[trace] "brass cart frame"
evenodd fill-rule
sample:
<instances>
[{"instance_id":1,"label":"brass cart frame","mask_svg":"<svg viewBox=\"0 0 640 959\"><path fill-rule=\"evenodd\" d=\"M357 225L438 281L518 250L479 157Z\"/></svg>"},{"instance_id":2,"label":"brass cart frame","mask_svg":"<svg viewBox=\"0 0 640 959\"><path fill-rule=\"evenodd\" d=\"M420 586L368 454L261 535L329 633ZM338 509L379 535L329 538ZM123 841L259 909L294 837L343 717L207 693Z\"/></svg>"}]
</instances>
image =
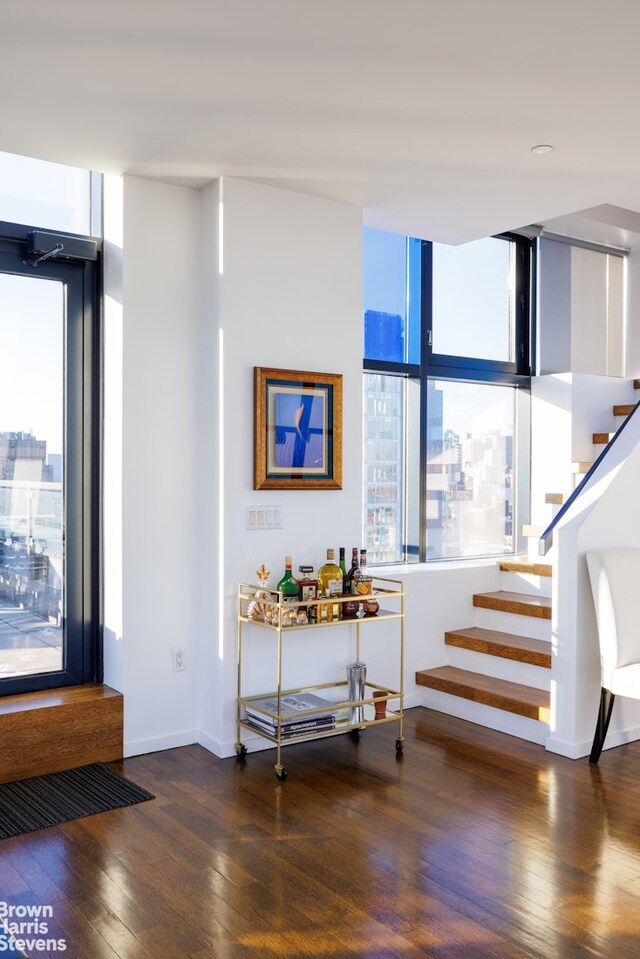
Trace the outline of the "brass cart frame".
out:
<instances>
[{"instance_id":1,"label":"brass cart frame","mask_svg":"<svg viewBox=\"0 0 640 959\"><path fill-rule=\"evenodd\" d=\"M247 583L239 583L237 599L237 701L236 724L237 731L236 752L239 757L246 757L247 749L241 738L243 728L264 738L277 747L276 774L283 781L288 773L282 762L282 746L286 743L299 742L351 732L357 735L365 727L398 721L399 733L395 743L397 752L403 751L404 687L404 591L402 581L374 575L371 593L357 600L373 599L391 604L391 608L382 608L374 615L350 617L331 622L316 622L303 624L285 625L284 613L302 607L326 605L327 598L294 603L285 602L281 591ZM291 713L282 712L282 700L284 696L329 689L340 690L349 684L344 680L283 690L283 634L306 630L351 627L355 632L355 658L360 661L362 628L385 620L398 620L400 629L399 646L399 689L367 679L365 683L365 698L353 702L345 698L331 704L331 710L338 714L347 713L336 720L335 728L321 728L283 737L282 725L294 719L301 722L327 712L327 706ZM243 642L243 628L248 624L277 633L277 689L250 696L242 696ZM273 734L247 721L245 710L248 705L274 728ZM349 712L354 707L365 707L368 718L350 721ZM386 704L386 715L382 718L373 718L370 713L376 702ZM277 711L271 712L257 704L267 697L277 701ZM350 596L331 597L331 602L346 603L354 598ZM259 615L268 609L271 621L256 618L256 603ZM375 698L373 692L382 692L387 694Z\"/></svg>"}]
</instances>

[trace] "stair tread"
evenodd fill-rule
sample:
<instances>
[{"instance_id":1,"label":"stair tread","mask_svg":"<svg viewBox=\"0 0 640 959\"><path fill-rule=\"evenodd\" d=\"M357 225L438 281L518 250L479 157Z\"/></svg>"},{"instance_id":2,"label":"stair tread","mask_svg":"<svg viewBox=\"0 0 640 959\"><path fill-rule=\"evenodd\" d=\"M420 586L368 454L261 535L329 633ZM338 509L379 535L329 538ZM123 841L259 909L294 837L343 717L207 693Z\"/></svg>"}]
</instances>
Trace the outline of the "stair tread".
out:
<instances>
[{"instance_id":1,"label":"stair tread","mask_svg":"<svg viewBox=\"0 0 640 959\"><path fill-rule=\"evenodd\" d=\"M634 379L633 384L633 388L636 389L640 389L640 379Z\"/></svg>"},{"instance_id":2,"label":"stair tread","mask_svg":"<svg viewBox=\"0 0 640 959\"><path fill-rule=\"evenodd\" d=\"M598 445L605 445L609 443L613 438L615 436L615 432L598 432L592 434L592 440L593 444Z\"/></svg>"},{"instance_id":3,"label":"stair tread","mask_svg":"<svg viewBox=\"0 0 640 959\"><path fill-rule=\"evenodd\" d=\"M503 560L498 563L501 571L527 573L534 575L549 577L552 575L552 566L549 564L543 564L525 560Z\"/></svg>"},{"instance_id":4,"label":"stair tread","mask_svg":"<svg viewBox=\"0 0 640 959\"><path fill-rule=\"evenodd\" d=\"M424 686L507 711L545 722L549 722L550 695L548 691L450 666L445 666L416 672L416 684Z\"/></svg>"},{"instance_id":5,"label":"stair tread","mask_svg":"<svg viewBox=\"0 0 640 959\"><path fill-rule=\"evenodd\" d=\"M545 493L545 504L556 505L563 505L566 496L562 493Z\"/></svg>"},{"instance_id":6,"label":"stair tread","mask_svg":"<svg viewBox=\"0 0 640 959\"><path fill-rule=\"evenodd\" d=\"M547 668L551 668L551 654L552 646L551 642L520 635L475 626L464 629L454 630L445 632L445 644L464 648L479 652L497 656Z\"/></svg>"},{"instance_id":7,"label":"stair tread","mask_svg":"<svg viewBox=\"0 0 640 959\"><path fill-rule=\"evenodd\" d=\"M571 465L571 471L574 473L586 473L593 466L593 462L579 461L581 462L573 462Z\"/></svg>"},{"instance_id":8,"label":"stair tread","mask_svg":"<svg viewBox=\"0 0 640 959\"><path fill-rule=\"evenodd\" d=\"M518 614L531 616L536 618L551 619L551 598L546 596L538 596L530 594L502 590L493 592L473 594L473 605L477 607L495 609Z\"/></svg>"},{"instance_id":9,"label":"stair tread","mask_svg":"<svg viewBox=\"0 0 640 959\"><path fill-rule=\"evenodd\" d=\"M619 404L613 406L613 416L627 416L631 414L638 404Z\"/></svg>"}]
</instances>

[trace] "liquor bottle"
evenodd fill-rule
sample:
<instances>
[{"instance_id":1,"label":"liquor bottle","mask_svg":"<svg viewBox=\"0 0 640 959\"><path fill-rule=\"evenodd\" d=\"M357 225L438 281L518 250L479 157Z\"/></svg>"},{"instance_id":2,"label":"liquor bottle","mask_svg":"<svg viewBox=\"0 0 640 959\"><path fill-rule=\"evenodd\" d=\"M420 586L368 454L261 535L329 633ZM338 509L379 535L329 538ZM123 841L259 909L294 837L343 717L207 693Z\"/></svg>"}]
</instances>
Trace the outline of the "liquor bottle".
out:
<instances>
[{"instance_id":1,"label":"liquor bottle","mask_svg":"<svg viewBox=\"0 0 640 959\"><path fill-rule=\"evenodd\" d=\"M318 622L330 622L341 618L341 604L338 599L342 594L343 582L341 569L334 563L334 549L327 549L327 561L318 571L318 597L328 597L334 601L318 606Z\"/></svg>"},{"instance_id":2,"label":"liquor bottle","mask_svg":"<svg viewBox=\"0 0 640 959\"><path fill-rule=\"evenodd\" d=\"M352 595L354 592L354 585L353 581L355 572L358 567L358 547L352 548L352 556L351 567L348 572L346 578L345 595ZM343 617L354 617L358 614L359 604L358 600L349 600L342 604Z\"/></svg>"},{"instance_id":3,"label":"liquor bottle","mask_svg":"<svg viewBox=\"0 0 640 959\"><path fill-rule=\"evenodd\" d=\"M353 585L354 593L359 596L364 596L371 593L372 575L367 566L367 562L366 549L360 549L360 563L353 575Z\"/></svg>"},{"instance_id":4,"label":"liquor bottle","mask_svg":"<svg viewBox=\"0 0 640 959\"><path fill-rule=\"evenodd\" d=\"M318 591L318 581L313 576L313 566L308 566L300 565L299 568L301 576L298 581L299 589L299 600L303 602L316 600ZM316 608L313 604L306 607L301 607L306 613L309 622L312 623L316 621Z\"/></svg>"},{"instance_id":5,"label":"liquor bottle","mask_svg":"<svg viewBox=\"0 0 640 959\"><path fill-rule=\"evenodd\" d=\"M354 592L353 578L354 578L355 571L358 567L358 547L352 547L352 557L351 566L347 576L347 588L345 592L350 593Z\"/></svg>"},{"instance_id":6,"label":"liquor bottle","mask_svg":"<svg viewBox=\"0 0 640 959\"><path fill-rule=\"evenodd\" d=\"M297 603L299 599L299 585L297 580L293 578L292 571L292 560L291 556L285 556L285 571L283 576L278 583L277 588L283 595L283 603Z\"/></svg>"},{"instance_id":7,"label":"liquor bottle","mask_svg":"<svg viewBox=\"0 0 640 959\"><path fill-rule=\"evenodd\" d=\"M345 562L345 547L339 547L339 567L342 573L342 593L344 596L347 592L347 572Z\"/></svg>"}]
</instances>

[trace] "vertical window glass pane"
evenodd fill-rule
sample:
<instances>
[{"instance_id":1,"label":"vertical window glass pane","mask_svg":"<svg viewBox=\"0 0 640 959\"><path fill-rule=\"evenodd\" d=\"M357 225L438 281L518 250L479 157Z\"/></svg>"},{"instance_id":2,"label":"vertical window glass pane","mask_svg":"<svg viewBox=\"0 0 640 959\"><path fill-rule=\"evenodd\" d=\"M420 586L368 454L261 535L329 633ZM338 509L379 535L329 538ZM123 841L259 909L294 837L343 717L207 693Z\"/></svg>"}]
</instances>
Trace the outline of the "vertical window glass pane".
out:
<instances>
[{"instance_id":1,"label":"vertical window glass pane","mask_svg":"<svg viewBox=\"0 0 640 959\"><path fill-rule=\"evenodd\" d=\"M506 362L514 362L515 316L515 244L507 239L488 238L456 247L433 243L433 353Z\"/></svg>"},{"instance_id":2,"label":"vertical window glass pane","mask_svg":"<svg viewBox=\"0 0 640 959\"><path fill-rule=\"evenodd\" d=\"M420 347L420 241L401 235L366 229L364 233L364 320L365 358L400 363L418 363Z\"/></svg>"},{"instance_id":3,"label":"vertical window glass pane","mask_svg":"<svg viewBox=\"0 0 640 959\"><path fill-rule=\"evenodd\" d=\"M440 559L505 553L513 551L513 521L515 390L510 387L429 379L427 425L427 559Z\"/></svg>"},{"instance_id":4,"label":"vertical window glass pane","mask_svg":"<svg viewBox=\"0 0 640 959\"><path fill-rule=\"evenodd\" d=\"M0 273L0 335L4 360L0 382L0 678L60 670L63 666L62 640L64 559L63 480L64 349L64 288L61 282Z\"/></svg>"},{"instance_id":5,"label":"vertical window glass pane","mask_svg":"<svg viewBox=\"0 0 640 959\"><path fill-rule=\"evenodd\" d=\"M368 551L368 560L372 563L392 563L404 560L404 485L405 380L401 377L366 373L364 377L364 509L363 540Z\"/></svg>"},{"instance_id":6,"label":"vertical window glass pane","mask_svg":"<svg viewBox=\"0 0 640 959\"><path fill-rule=\"evenodd\" d=\"M91 233L91 200L90 171L1 152L0 153L0 220L43 228L87 235Z\"/></svg>"}]
</instances>

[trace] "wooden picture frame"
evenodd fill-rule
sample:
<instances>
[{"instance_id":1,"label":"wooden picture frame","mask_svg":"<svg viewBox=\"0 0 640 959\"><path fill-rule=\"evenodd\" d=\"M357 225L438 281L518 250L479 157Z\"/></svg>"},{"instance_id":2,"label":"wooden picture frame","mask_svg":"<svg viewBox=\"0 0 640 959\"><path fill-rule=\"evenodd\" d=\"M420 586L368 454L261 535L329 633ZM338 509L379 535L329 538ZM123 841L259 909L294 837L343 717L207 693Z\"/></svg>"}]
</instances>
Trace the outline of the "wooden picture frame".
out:
<instances>
[{"instance_id":1,"label":"wooden picture frame","mask_svg":"<svg viewBox=\"0 0 640 959\"><path fill-rule=\"evenodd\" d=\"M254 367L254 489L342 489L342 375Z\"/></svg>"}]
</instances>

